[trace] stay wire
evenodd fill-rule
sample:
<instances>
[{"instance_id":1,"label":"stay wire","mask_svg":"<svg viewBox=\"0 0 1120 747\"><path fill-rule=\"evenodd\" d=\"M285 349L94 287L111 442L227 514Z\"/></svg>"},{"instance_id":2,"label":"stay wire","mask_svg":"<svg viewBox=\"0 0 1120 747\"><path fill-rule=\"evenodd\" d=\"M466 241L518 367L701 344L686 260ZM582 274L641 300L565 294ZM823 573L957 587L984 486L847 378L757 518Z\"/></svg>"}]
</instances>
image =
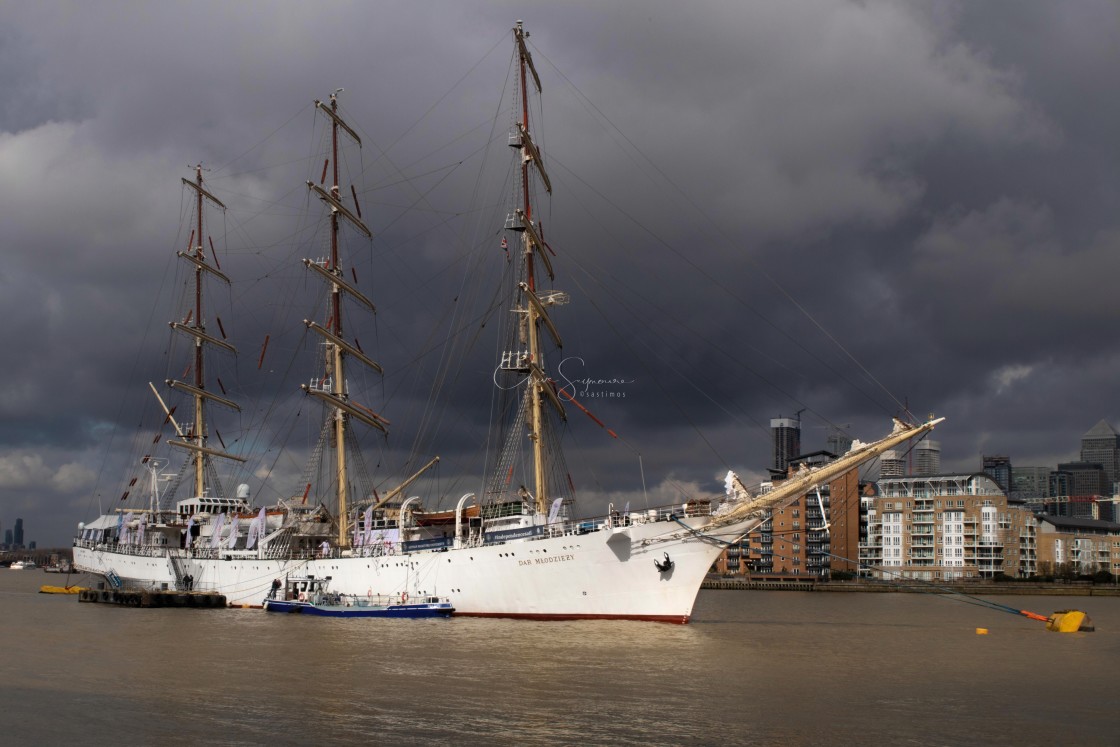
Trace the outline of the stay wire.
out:
<instances>
[{"instance_id":1,"label":"stay wire","mask_svg":"<svg viewBox=\"0 0 1120 747\"><path fill-rule=\"evenodd\" d=\"M892 571L883 566L869 564L836 554L820 550L818 554L856 565L859 570L875 571L896 577L896 581L928 588L922 592L948 597L959 597L958 601L986 608L1022 616L1024 611L995 602L923 579L903 576L901 572ZM733 543L704 533L687 525L674 515L672 519L695 535L730 548L741 543L742 537ZM784 560L794 560L795 558L778 553L771 553L774 557ZM746 532L745 537L760 530L761 524ZM771 534L788 534L794 531L791 529L784 532L771 532Z\"/></svg>"},{"instance_id":2,"label":"stay wire","mask_svg":"<svg viewBox=\"0 0 1120 747\"><path fill-rule=\"evenodd\" d=\"M619 128L555 65L534 46L535 50L597 115L632 148L634 152L713 228L718 236L729 245L733 244L731 239L693 198L661 169ZM902 410L906 411L905 405L881 382L779 282L748 254L743 253L744 258L802 314L876 385ZM710 281L730 296L777 329L773 323L718 280L708 274L682 254L669 247L677 255L703 274ZM792 336L782 331L789 337L797 342Z\"/></svg>"}]
</instances>

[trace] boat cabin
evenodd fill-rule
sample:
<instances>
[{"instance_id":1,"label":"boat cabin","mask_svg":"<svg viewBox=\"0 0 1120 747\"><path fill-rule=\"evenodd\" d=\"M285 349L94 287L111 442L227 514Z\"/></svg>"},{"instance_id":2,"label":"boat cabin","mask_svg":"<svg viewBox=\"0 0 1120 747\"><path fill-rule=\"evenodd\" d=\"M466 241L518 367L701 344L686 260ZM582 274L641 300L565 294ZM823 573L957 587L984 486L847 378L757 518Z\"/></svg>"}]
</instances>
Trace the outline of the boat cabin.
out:
<instances>
[{"instance_id":1,"label":"boat cabin","mask_svg":"<svg viewBox=\"0 0 1120 747\"><path fill-rule=\"evenodd\" d=\"M229 514L247 514L253 511L245 499L239 497L233 498L206 496L204 495L181 500L176 503L176 512L179 518L184 522L193 517L197 520L224 513Z\"/></svg>"}]
</instances>

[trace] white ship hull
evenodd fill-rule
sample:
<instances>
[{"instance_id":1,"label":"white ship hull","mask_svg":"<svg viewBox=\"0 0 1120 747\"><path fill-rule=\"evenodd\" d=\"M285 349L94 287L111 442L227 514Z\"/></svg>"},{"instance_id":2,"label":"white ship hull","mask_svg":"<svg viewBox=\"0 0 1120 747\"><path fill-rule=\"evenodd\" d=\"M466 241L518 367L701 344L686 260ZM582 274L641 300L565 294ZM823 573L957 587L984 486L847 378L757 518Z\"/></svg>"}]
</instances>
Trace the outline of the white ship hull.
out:
<instances>
[{"instance_id":1,"label":"white ship hull","mask_svg":"<svg viewBox=\"0 0 1120 747\"><path fill-rule=\"evenodd\" d=\"M216 558L192 557L186 550L133 547L131 552L79 542L74 547L75 566L90 573L119 576L125 585L177 588L175 564L181 573L193 575L195 590L221 592L230 605L260 607L274 580L291 573L332 578L331 588L345 594L437 594L448 598L459 615L549 619L627 619L687 623L701 582L726 543L735 540L757 524L757 519L746 520L703 534L712 517L704 516L652 522L596 531L483 546L368 557L341 557L306 559L263 559L245 551L229 551ZM674 566L668 571L660 571L654 561L664 563L666 553Z\"/></svg>"}]
</instances>

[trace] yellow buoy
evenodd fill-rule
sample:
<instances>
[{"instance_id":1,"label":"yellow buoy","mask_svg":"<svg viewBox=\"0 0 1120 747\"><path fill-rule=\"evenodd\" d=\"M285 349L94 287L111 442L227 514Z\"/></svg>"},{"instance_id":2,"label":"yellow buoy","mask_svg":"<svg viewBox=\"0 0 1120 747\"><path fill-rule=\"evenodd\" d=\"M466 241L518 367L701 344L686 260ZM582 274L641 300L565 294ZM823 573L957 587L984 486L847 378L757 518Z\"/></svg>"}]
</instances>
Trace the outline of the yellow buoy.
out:
<instances>
[{"instance_id":1,"label":"yellow buoy","mask_svg":"<svg viewBox=\"0 0 1120 747\"><path fill-rule=\"evenodd\" d=\"M1087 614L1081 611L1073 610L1056 611L1047 621L1047 630L1054 632L1068 633L1081 631L1086 632L1092 632L1094 627Z\"/></svg>"},{"instance_id":2,"label":"yellow buoy","mask_svg":"<svg viewBox=\"0 0 1120 747\"><path fill-rule=\"evenodd\" d=\"M976 628L976 634L979 635L987 635L988 633L988 629L986 628Z\"/></svg>"}]
</instances>

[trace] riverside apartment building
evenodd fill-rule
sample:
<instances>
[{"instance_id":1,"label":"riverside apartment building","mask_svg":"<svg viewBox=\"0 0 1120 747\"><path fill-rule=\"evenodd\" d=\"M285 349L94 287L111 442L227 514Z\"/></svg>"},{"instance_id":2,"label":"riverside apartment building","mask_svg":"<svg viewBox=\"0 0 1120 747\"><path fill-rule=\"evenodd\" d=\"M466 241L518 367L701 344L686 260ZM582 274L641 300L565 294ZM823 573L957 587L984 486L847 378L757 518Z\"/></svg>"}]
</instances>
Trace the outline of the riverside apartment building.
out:
<instances>
[{"instance_id":1,"label":"riverside apartment building","mask_svg":"<svg viewBox=\"0 0 1120 747\"><path fill-rule=\"evenodd\" d=\"M863 517L859 550L862 575L886 579L911 578L928 581L973 578L993 578L999 574L1011 577L1030 577L1038 572L1038 522L1025 502L1008 497L1000 486L986 473L896 477L880 480L877 495L862 498Z\"/></svg>"},{"instance_id":2,"label":"riverside apartment building","mask_svg":"<svg viewBox=\"0 0 1120 747\"><path fill-rule=\"evenodd\" d=\"M1025 500L1008 496L994 479L985 473L883 477L876 483L860 483L853 472L771 514L759 530L727 549L713 566L713 572L757 580L808 580L831 577L837 571L858 571L861 576L886 580L913 579L933 582L941 580L1011 578L1108 572L1120 578L1120 523L1036 514Z\"/></svg>"}]
</instances>

